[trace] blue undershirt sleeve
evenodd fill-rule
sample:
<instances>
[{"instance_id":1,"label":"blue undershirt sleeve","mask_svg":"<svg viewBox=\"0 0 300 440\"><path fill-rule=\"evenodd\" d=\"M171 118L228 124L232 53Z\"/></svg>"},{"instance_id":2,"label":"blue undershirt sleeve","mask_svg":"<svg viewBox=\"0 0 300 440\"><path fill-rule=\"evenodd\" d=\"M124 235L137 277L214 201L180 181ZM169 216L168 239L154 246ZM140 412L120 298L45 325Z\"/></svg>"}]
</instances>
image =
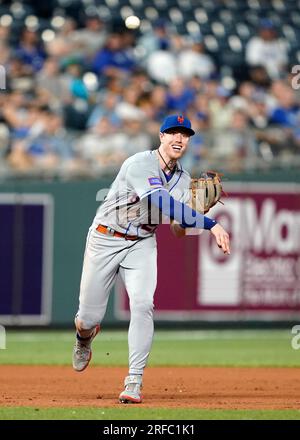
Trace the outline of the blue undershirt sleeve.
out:
<instances>
[{"instance_id":1,"label":"blue undershirt sleeve","mask_svg":"<svg viewBox=\"0 0 300 440\"><path fill-rule=\"evenodd\" d=\"M159 208L162 213L167 216L171 219L179 222L181 227L186 228L199 228L209 230L218 223L214 220L209 218L203 215L191 208L187 205L174 199L169 193L166 189L161 189L151 194L149 194L148 198L152 204Z\"/></svg>"}]
</instances>

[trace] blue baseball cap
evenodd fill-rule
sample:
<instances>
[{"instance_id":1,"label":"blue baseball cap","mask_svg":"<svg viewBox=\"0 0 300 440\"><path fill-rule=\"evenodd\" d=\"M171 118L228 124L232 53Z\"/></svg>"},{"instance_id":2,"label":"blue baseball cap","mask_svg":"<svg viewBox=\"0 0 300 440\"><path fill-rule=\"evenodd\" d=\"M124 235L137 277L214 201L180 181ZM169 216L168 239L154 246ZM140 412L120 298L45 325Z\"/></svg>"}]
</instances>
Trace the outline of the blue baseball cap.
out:
<instances>
[{"instance_id":1,"label":"blue baseball cap","mask_svg":"<svg viewBox=\"0 0 300 440\"><path fill-rule=\"evenodd\" d=\"M164 132L170 129L177 128L182 128L185 130L184 131L188 132L190 136L194 136L195 132L191 127L191 123L189 119L181 115L171 115L167 117L166 117L162 124L160 128L160 132Z\"/></svg>"},{"instance_id":2,"label":"blue baseball cap","mask_svg":"<svg viewBox=\"0 0 300 440\"><path fill-rule=\"evenodd\" d=\"M272 20L267 18L262 18L259 23L259 27L263 29L275 29L275 26Z\"/></svg>"}]
</instances>

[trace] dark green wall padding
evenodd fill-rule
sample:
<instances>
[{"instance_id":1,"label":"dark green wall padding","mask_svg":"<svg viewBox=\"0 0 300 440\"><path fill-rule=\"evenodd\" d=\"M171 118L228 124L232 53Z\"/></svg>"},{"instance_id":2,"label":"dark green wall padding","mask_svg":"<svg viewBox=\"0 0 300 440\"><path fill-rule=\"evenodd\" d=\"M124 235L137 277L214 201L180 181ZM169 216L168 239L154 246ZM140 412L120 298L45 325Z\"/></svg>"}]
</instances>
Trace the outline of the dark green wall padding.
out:
<instances>
[{"instance_id":1,"label":"dark green wall padding","mask_svg":"<svg viewBox=\"0 0 300 440\"><path fill-rule=\"evenodd\" d=\"M55 182L33 181L29 182L24 180L2 183L0 189L1 193L35 193L52 194L54 202L54 232L53 255L53 291L52 314L52 324L57 325L72 323L77 310L80 280L85 241L88 230L99 204L96 200L97 191L102 188L109 188L112 179L97 181L81 181ZM111 303L105 319L111 319L112 310Z\"/></svg>"}]
</instances>

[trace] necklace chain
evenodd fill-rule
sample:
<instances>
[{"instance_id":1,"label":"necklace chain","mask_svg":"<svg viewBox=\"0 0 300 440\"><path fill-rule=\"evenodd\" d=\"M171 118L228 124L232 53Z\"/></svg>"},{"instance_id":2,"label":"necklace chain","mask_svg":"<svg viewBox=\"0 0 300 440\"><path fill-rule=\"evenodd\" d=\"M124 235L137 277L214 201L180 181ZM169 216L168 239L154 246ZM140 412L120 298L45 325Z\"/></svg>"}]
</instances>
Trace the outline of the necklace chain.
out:
<instances>
[{"instance_id":1,"label":"necklace chain","mask_svg":"<svg viewBox=\"0 0 300 440\"><path fill-rule=\"evenodd\" d=\"M176 169L176 163L172 170L171 168L170 168L164 159L159 150L159 147L158 150L157 149L159 155L168 169L171 173Z\"/></svg>"}]
</instances>

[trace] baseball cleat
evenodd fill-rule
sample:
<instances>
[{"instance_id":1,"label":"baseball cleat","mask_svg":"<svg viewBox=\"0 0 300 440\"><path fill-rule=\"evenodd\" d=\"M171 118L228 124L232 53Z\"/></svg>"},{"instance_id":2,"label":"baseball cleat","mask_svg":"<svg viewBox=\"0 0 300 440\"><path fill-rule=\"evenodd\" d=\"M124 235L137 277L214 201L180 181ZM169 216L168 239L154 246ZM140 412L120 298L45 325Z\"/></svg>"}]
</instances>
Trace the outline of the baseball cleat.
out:
<instances>
[{"instance_id":1,"label":"baseball cleat","mask_svg":"<svg viewBox=\"0 0 300 440\"><path fill-rule=\"evenodd\" d=\"M126 377L124 382L125 390L120 393L119 398L120 403L126 404L135 403L141 403L143 398L141 394L142 384L142 375L132 375Z\"/></svg>"},{"instance_id":2,"label":"baseball cleat","mask_svg":"<svg viewBox=\"0 0 300 440\"><path fill-rule=\"evenodd\" d=\"M91 344L93 340L100 331L100 325L96 325L91 336L86 340L79 340L76 335L76 340L73 351L73 369L78 372L84 371L88 366L92 356Z\"/></svg>"}]
</instances>

